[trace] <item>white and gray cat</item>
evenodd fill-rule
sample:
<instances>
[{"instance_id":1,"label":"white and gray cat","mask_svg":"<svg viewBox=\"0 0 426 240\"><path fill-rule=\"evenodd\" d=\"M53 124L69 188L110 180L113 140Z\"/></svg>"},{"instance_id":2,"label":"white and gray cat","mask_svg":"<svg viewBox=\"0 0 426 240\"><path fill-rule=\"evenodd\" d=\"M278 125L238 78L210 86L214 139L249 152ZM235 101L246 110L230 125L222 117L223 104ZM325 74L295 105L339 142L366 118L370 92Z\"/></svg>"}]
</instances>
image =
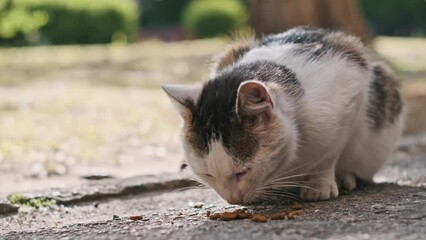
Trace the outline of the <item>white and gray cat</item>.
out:
<instances>
[{"instance_id":1,"label":"white and gray cat","mask_svg":"<svg viewBox=\"0 0 426 240\"><path fill-rule=\"evenodd\" d=\"M392 72L386 65L373 59L359 39L344 33L308 27L298 27L280 34L268 36L258 41L238 42L232 45L221 55L217 57L209 81L191 86L168 85L163 87L183 118L183 143L187 162L197 176L231 204L246 204L288 196L292 197L288 190L294 188L300 189L300 199L314 201L338 197L338 185L347 190L355 189L357 180L370 181L378 169L391 157L403 126L402 102L398 90L398 84Z\"/></svg>"}]
</instances>

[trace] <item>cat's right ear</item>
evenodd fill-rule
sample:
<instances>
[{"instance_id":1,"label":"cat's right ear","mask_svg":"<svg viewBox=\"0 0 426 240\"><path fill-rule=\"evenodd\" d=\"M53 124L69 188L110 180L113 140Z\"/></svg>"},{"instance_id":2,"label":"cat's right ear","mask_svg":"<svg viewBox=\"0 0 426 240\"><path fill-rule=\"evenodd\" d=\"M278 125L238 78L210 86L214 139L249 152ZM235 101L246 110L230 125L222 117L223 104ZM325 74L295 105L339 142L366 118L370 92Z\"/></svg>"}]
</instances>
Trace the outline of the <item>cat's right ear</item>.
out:
<instances>
[{"instance_id":1,"label":"cat's right ear","mask_svg":"<svg viewBox=\"0 0 426 240\"><path fill-rule=\"evenodd\" d=\"M262 116L269 117L272 113L272 109L274 105L271 96L268 91L265 85L259 81L253 80L242 82L237 91L237 97L236 110L238 117L242 114L253 116Z\"/></svg>"},{"instance_id":2,"label":"cat's right ear","mask_svg":"<svg viewBox=\"0 0 426 240\"><path fill-rule=\"evenodd\" d=\"M182 117L185 121L189 121L191 119L192 115L191 109L193 108L200 94L201 94L202 86L201 84L197 84L193 85L163 85L162 87Z\"/></svg>"}]
</instances>

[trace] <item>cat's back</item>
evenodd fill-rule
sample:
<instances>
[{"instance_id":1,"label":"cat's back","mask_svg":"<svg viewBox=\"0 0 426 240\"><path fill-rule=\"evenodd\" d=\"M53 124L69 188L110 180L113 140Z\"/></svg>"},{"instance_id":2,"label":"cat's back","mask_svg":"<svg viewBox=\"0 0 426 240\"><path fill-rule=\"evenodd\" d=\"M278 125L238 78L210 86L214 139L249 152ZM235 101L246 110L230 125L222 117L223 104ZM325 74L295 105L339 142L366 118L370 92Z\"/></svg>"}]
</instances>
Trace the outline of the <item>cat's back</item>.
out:
<instances>
[{"instance_id":1,"label":"cat's back","mask_svg":"<svg viewBox=\"0 0 426 240\"><path fill-rule=\"evenodd\" d=\"M333 31L310 27L297 27L282 33L264 37L255 45L250 48L236 63L245 63L255 61L272 61L289 67L297 73L301 75L311 70L319 74L323 73L328 70L339 71L338 67L344 66L353 68L358 71L369 72L369 58L366 48L358 38L346 33L339 31Z\"/></svg>"},{"instance_id":2,"label":"cat's back","mask_svg":"<svg viewBox=\"0 0 426 240\"><path fill-rule=\"evenodd\" d=\"M390 69L371 57L369 51L358 38L347 33L310 27L297 27L282 33L264 37L258 41L241 41L232 45L221 55L216 60L217 62L213 71L215 76L225 70L229 73L233 69L245 69L245 65L264 63L273 63L287 68L294 76L294 82L300 83L300 88L304 95L303 100L314 108L334 108L337 103L350 102L354 95L359 94L363 96L360 104L365 105L368 117L376 128L380 128L386 121L390 122L401 113L401 100L399 95L397 82ZM289 84L291 81L283 81L282 84Z\"/></svg>"}]
</instances>

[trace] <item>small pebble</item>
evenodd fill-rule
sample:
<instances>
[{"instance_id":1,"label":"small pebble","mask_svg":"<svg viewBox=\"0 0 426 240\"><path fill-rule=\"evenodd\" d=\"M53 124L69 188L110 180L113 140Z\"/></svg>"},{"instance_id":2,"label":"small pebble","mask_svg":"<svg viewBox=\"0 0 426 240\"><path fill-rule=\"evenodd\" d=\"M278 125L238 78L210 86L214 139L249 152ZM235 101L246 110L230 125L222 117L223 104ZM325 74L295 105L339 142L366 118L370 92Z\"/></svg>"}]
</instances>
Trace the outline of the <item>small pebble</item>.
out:
<instances>
[{"instance_id":1,"label":"small pebble","mask_svg":"<svg viewBox=\"0 0 426 240\"><path fill-rule=\"evenodd\" d=\"M204 208L206 209L210 209L215 207L215 205L211 204L209 204L209 205Z\"/></svg>"},{"instance_id":2,"label":"small pebble","mask_svg":"<svg viewBox=\"0 0 426 240\"><path fill-rule=\"evenodd\" d=\"M95 208L98 208L99 204L98 202L94 202L93 205Z\"/></svg>"},{"instance_id":3,"label":"small pebble","mask_svg":"<svg viewBox=\"0 0 426 240\"><path fill-rule=\"evenodd\" d=\"M345 219L344 218L344 222L349 223L354 223L358 222L358 219L354 217L349 217Z\"/></svg>"},{"instance_id":4,"label":"small pebble","mask_svg":"<svg viewBox=\"0 0 426 240\"><path fill-rule=\"evenodd\" d=\"M113 220L121 220L121 218L117 215L113 215Z\"/></svg>"},{"instance_id":5,"label":"small pebble","mask_svg":"<svg viewBox=\"0 0 426 240\"><path fill-rule=\"evenodd\" d=\"M194 216L198 214L198 212L191 212L187 215L190 216Z\"/></svg>"},{"instance_id":6,"label":"small pebble","mask_svg":"<svg viewBox=\"0 0 426 240\"><path fill-rule=\"evenodd\" d=\"M202 202L198 202L194 204L193 207L196 208L202 208L203 207L203 203Z\"/></svg>"}]
</instances>

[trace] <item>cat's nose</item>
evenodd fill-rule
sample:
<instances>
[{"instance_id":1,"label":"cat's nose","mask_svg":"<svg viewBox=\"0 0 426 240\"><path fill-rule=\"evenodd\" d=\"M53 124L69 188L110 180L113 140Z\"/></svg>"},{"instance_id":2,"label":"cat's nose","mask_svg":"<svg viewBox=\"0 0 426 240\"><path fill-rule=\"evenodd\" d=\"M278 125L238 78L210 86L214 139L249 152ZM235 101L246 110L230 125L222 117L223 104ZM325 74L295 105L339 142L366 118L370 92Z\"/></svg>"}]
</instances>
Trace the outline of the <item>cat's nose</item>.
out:
<instances>
[{"instance_id":1,"label":"cat's nose","mask_svg":"<svg viewBox=\"0 0 426 240\"><path fill-rule=\"evenodd\" d=\"M228 203L231 204L242 204L243 202L243 194L242 194L237 190L238 191L230 195L228 199L227 200Z\"/></svg>"},{"instance_id":2,"label":"cat's nose","mask_svg":"<svg viewBox=\"0 0 426 240\"><path fill-rule=\"evenodd\" d=\"M230 204L235 205L239 205L243 204L243 198L241 197L232 197L228 199L227 198L227 202Z\"/></svg>"}]
</instances>

